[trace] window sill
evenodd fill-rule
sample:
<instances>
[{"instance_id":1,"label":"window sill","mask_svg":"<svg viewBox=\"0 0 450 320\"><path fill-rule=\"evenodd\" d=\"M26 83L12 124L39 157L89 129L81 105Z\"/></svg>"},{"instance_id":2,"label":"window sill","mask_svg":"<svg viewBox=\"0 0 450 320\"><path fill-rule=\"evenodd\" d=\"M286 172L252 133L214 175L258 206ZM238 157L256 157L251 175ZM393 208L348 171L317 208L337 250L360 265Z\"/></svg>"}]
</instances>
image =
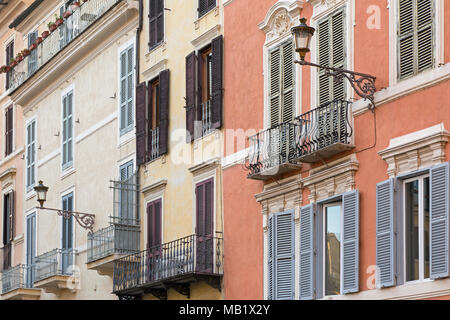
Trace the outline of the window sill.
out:
<instances>
[{"instance_id":1,"label":"window sill","mask_svg":"<svg viewBox=\"0 0 450 320\"><path fill-rule=\"evenodd\" d=\"M145 56L147 58L153 53L159 49L161 48L163 52L164 51L166 50L166 41L164 40L156 44L152 47L149 47L149 49Z\"/></svg>"},{"instance_id":2,"label":"window sill","mask_svg":"<svg viewBox=\"0 0 450 320\"><path fill-rule=\"evenodd\" d=\"M76 172L75 168L73 167L69 168L68 168L63 171L61 176L61 180L65 179L66 178Z\"/></svg>"},{"instance_id":3,"label":"window sill","mask_svg":"<svg viewBox=\"0 0 450 320\"><path fill-rule=\"evenodd\" d=\"M213 137L219 139L219 134L220 130L218 129L211 129L209 132L204 135L203 135L200 137L196 138L193 140L194 148L198 148L197 147L200 142L203 142L203 140L210 137L214 135L216 137Z\"/></svg>"},{"instance_id":4,"label":"window sill","mask_svg":"<svg viewBox=\"0 0 450 320\"><path fill-rule=\"evenodd\" d=\"M29 191L26 191L26 198L25 196L26 201L27 201L35 197L36 195L36 191L35 193L34 189L33 189Z\"/></svg>"},{"instance_id":5,"label":"window sill","mask_svg":"<svg viewBox=\"0 0 450 320\"><path fill-rule=\"evenodd\" d=\"M135 134L134 130L127 131L129 132L120 135L118 144L118 148L120 148L125 145L134 140L135 138Z\"/></svg>"},{"instance_id":6,"label":"window sill","mask_svg":"<svg viewBox=\"0 0 450 320\"><path fill-rule=\"evenodd\" d=\"M219 6L217 6L210 9L201 15L199 15L197 19L194 22L195 30L199 29L201 21L206 19L206 17L208 17L212 15L213 12L214 14L214 16L218 16L220 11L219 10Z\"/></svg>"}]
</instances>

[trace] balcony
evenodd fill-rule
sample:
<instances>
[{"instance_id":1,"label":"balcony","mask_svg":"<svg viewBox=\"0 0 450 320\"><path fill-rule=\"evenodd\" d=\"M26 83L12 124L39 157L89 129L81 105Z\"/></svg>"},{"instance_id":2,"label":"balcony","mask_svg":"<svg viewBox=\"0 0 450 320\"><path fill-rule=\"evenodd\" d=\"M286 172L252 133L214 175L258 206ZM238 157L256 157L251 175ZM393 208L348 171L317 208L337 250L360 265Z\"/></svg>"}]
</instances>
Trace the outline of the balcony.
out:
<instances>
[{"instance_id":1,"label":"balcony","mask_svg":"<svg viewBox=\"0 0 450 320\"><path fill-rule=\"evenodd\" d=\"M156 128L149 131L149 138L151 142L150 159L150 161L156 160L161 155L159 154L160 138L159 127Z\"/></svg>"},{"instance_id":2,"label":"balcony","mask_svg":"<svg viewBox=\"0 0 450 320\"><path fill-rule=\"evenodd\" d=\"M10 89L12 94L20 87L37 73L42 74L30 86L34 95L44 88L40 84L44 76L49 82L53 81L63 72L71 68L74 62L86 57L95 45L100 43L115 30L119 29L127 19L120 19L128 16L132 19L133 15L127 10L132 9L137 13L135 6L132 1L114 0L89 0L87 1L80 1L81 7L76 7L72 6L70 10L71 15L57 22L55 27L48 26L48 30L40 35L35 43L31 45L26 55L10 64ZM114 11L114 16L108 16L103 23L91 28L98 21L109 13L117 4L122 4L118 9ZM49 67L47 67L49 61L53 60L56 56L60 57ZM70 46L74 49L68 53L65 49ZM28 96L25 101L19 101L25 104L29 98ZM42 73L38 71L45 69ZM43 30L42 26L38 29Z\"/></svg>"},{"instance_id":3,"label":"balcony","mask_svg":"<svg viewBox=\"0 0 450 320\"><path fill-rule=\"evenodd\" d=\"M171 288L190 298L190 284L199 281L204 281L214 288L221 290L221 281L223 274L223 239L218 237L192 235L151 248L119 259L114 262L113 292L120 297L133 296L140 296L145 293L149 293L162 300L167 299L167 290Z\"/></svg>"},{"instance_id":4,"label":"balcony","mask_svg":"<svg viewBox=\"0 0 450 320\"><path fill-rule=\"evenodd\" d=\"M23 265L18 265L8 270L2 272L2 300L35 300L39 299L41 294L41 290L32 288L32 284L29 280L32 272L33 272L32 267Z\"/></svg>"},{"instance_id":5,"label":"balcony","mask_svg":"<svg viewBox=\"0 0 450 320\"><path fill-rule=\"evenodd\" d=\"M78 289L78 272L75 261L76 253L74 249L55 249L53 250L38 256L36 256L35 265L35 271L34 288L41 288L50 293L59 294L61 290L68 290L72 292Z\"/></svg>"},{"instance_id":6,"label":"balcony","mask_svg":"<svg viewBox=\"0 0 450 320\"><path fill-rule=\"evenodd\" d=\"M351 138L353 131L348 117L350 102L339 100L328 103L301 115L291 122L282 124L259 133L249 138L250 144L250 152L247 167L249 171L248 178L258 180L266 180L300 167L302 163L312 163L326 159L340 153L355 148L351 143Z\"/></svg>"},{"instance_id":7,"label":"balcony","mask_svg":"<svg viewBox=\"0 0 450 320\"><path fill-rule=\"evenodd\" d=\"M87 262L87 267L91 270L95 270L101 275L113 276L113 261L125 255L140 252L140 222L138 214L139 184L139 177L137 171L129 177L118 181L111 181L111 188L113 191L113 214L110 218L110 225L93 233L88 233ZM123 169L125 174L126 169Z\"/></svg>"}]
</instances>

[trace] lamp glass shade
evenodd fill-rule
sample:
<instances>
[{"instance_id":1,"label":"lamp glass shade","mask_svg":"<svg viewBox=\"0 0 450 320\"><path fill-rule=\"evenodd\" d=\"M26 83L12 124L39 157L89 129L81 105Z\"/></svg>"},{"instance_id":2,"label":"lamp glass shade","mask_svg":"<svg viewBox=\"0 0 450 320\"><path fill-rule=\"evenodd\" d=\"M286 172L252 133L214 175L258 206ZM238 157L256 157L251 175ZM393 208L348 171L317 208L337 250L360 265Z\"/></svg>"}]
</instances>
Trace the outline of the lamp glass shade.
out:
<instances>
[{"instance_id":1,"label":"lamp glass shade","mask_svg":"<svg viewBox=\"0 0 450 320\"><path fill-rule=\"evenodd\" d=\"M313 35L314 35L315 29L311 27L306 24L306 20L307 19L304 18L300 19L300 25L293 28L292 27L292 32L294 36L295 42L296 50L300 55L301 59L303 60L306 53L310 51L311 40Z\"/></svg>"},{"instance_id":2,"label":"lamp glass shade","mask_svg":"<svg viewBox=\"0 0 450 320\"><path fill-rule=\"evenodd\" d=\"M48 191L48 187L44 186L42 181L39 181L39 184L33 188L36 192L37 196L37 201L41 203L42 206L45 201L46 201L47 191Z\"/></svg>"}]
</instances>

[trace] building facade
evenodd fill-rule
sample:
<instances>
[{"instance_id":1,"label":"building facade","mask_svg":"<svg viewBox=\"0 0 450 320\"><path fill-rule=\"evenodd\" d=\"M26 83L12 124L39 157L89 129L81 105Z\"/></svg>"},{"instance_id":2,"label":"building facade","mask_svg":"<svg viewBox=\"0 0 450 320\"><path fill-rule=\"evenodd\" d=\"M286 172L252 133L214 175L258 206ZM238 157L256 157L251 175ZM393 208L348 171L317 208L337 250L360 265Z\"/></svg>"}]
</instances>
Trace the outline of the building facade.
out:
<instances>
[{"instance_id":1,"label":"building facade","mask_svg":"<svg viewBox=\"0 0 450 320\"><path fill-rule=\"evenodd\" d=\"M233 261L225 263L225 297L232 299L447 299L449 292L449 147L450 105L448 101L448 73L450 46L448 42L450 6L442 1L357 1L347 0L325 1L254 1L251 14L248 10L249 1L233 0L225 5L225 61L234 64L234 70L225 69L225 131L242 129L238 136L248 136L248 142L226 149L222 164L224 186L225 256L233 255ZM306 60L329 68L353 70L367 75L355 77L354 88L346 78L336 79L325 69L293 63L301 58L295 51L291 28L298 25L302 16L315 31ZM373 104L358 94L371 77L376 77Z\"/></svg>"}]
</instances>

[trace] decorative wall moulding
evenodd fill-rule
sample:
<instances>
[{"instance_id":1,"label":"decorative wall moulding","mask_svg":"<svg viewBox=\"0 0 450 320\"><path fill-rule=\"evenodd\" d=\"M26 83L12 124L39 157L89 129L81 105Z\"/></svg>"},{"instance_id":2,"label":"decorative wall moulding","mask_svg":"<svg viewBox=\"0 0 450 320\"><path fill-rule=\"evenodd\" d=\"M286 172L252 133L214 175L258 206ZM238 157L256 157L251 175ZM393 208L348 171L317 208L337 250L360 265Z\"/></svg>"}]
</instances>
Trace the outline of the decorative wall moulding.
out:
<instances>
[{"instance_id":1,"label":"decorative wall moulding","mask_svg":"<svg viewBox=\"0 0 450 320\"><path fill-rule=\"evenodd\" d=\"M292 0L288 1L280 1L271 7L267 13L265 19L257 26L266 33L267 39L265 40L269 41L291 32L291 28L295 25L299 23L299 19L301 11L303 7L303 1L295 1Z\"/></svg>"}]
</instances>

